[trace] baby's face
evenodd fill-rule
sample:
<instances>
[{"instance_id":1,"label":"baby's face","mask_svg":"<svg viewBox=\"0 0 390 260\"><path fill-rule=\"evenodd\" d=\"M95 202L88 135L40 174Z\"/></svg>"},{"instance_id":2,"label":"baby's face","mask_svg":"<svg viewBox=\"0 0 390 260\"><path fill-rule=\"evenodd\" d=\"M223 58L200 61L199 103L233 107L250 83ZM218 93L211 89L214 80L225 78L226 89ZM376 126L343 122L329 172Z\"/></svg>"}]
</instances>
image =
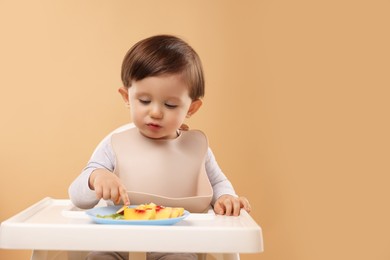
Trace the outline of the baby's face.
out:
<instances>
[{"instance_id":1,"label":"baby's face","mask_svg":"<svg viewBox=\"0 0 390 260\"><path fill-rule=\"evenodd\" d=\"M128 90L128 94L132 119L134 123L138 128L142 134L150 138L157 139L168 139L177 137L177 131L185 119L192 103L192 100L189 95L189 88L180 74L175 74L171 75L163 75L155 77L148 77L142 80L132 82L131 86Z\"/></svg>"}]
</instances>

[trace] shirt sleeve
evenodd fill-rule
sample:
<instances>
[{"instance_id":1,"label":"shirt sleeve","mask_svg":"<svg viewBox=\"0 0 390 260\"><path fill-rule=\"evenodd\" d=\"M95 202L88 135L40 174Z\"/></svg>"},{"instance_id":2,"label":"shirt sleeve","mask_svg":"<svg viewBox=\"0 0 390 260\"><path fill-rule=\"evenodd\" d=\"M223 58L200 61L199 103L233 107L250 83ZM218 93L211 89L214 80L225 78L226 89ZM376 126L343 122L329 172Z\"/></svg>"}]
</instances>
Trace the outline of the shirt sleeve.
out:
<instances>
[{"instance_id":1,"label":"shirt sleeve","mask_svg":"<svg viewBox=\"0 0 390 260\"><path fill-rule=\"evenodd\" d=\"M213 194L212 205L214 205L215 201L221 196L225 194L227 194L238 197L237 196L233 187L231 183L222 171L219 166L211 149L209 147L208 149L206 161L206 170L208 177L213 189Z\"/></svg>"}]
</instances>

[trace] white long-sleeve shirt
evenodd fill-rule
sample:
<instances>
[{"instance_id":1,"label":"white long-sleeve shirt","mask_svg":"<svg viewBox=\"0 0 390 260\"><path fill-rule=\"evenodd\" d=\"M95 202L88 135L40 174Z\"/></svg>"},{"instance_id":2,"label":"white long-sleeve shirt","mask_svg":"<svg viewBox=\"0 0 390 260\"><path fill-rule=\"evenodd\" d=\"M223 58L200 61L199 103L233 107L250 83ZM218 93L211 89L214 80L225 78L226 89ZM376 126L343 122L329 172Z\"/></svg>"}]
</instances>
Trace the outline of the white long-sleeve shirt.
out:
<instances>
[{"instance_id":1,"label":"white long-sleeve shirt","mask_svg":"<svg viewBox=\"0 0 390 260\"><path fill-rule=\"evenodd\" d=\"M80 174L71 184L68 191L70 199L75 206L86 209L94 207L99 201L96 196L95 191L89 188L89 178L92 172L96 169L103 168L113 172L116 160L111 143L111 138L112 134L126 130L130 128L135 127L134 124L127 124L115 130L105 137L96 148L91 157L87 165ZM220 196L226 194L237 196L232 185L220 168L210 148L209 148L206 156L205 165L206 171L213 190L213 193L212 206Z\"/></svg>"}]
</instances>

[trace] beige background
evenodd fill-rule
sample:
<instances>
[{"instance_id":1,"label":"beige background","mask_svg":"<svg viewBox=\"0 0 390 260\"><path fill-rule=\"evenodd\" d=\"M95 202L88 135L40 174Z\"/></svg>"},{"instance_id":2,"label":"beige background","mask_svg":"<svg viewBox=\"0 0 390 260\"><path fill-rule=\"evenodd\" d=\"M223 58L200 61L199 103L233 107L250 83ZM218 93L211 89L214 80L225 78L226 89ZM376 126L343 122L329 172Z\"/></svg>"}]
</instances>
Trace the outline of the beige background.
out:
<instances>
[{"instance_id":1,"label":"beige background","mask_svg":"<svg viewBox=\"0 0 390 260\"><path fill-rule=\"evenodd\" d=\"M389 99L390 39L390 1L329 0L325 1L296 0L232 1L95 1L0 1L0 116L1 120L0 139L0 222L45 197L66 198L68 185L79 174L98 142L110 131L128 121L128 114L117 91L120 86L120 67L123 56L130 46L142 38L159 33L170 33L183 37L197 50L203 61L207 80L207 90L204 107L189 123L191 127L203 129L208 135L218 161L240 194L249 197L253 207L252 217L264 228L265 253L241 256L243 260L255 260L390 259L389 163L390 149ZM28 259L30 251L0 250L0 259Z\"/></svg>"}]
</instances>

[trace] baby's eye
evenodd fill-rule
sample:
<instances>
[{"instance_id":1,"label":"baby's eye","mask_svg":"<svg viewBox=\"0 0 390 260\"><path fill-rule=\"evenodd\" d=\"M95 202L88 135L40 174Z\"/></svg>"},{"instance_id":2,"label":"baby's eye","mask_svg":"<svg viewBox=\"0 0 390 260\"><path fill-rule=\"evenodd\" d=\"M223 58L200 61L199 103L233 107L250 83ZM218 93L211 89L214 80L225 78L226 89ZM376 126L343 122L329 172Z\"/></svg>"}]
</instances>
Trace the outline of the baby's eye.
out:
<instances>
[{"instance_id":1,"label":"baby's eye","mask_svg":"<svg viewBox=\"0 0 390 260\"><path fill-rule=\"evenodd\" d=\"M176 105L165 103L165 106L170 109L173 109L179 106Z\"/></svg>"},{"instance_id":2,"label":"baby's eye","mask_svg":"<svg viewBox=\"0 0 390 260\"><path fill-rule=\"evenodd\" d=\"M150 103L152 101L144 99L139 99L139 102L142 104L146 105Z\"/></svg>"}]
</instances>

